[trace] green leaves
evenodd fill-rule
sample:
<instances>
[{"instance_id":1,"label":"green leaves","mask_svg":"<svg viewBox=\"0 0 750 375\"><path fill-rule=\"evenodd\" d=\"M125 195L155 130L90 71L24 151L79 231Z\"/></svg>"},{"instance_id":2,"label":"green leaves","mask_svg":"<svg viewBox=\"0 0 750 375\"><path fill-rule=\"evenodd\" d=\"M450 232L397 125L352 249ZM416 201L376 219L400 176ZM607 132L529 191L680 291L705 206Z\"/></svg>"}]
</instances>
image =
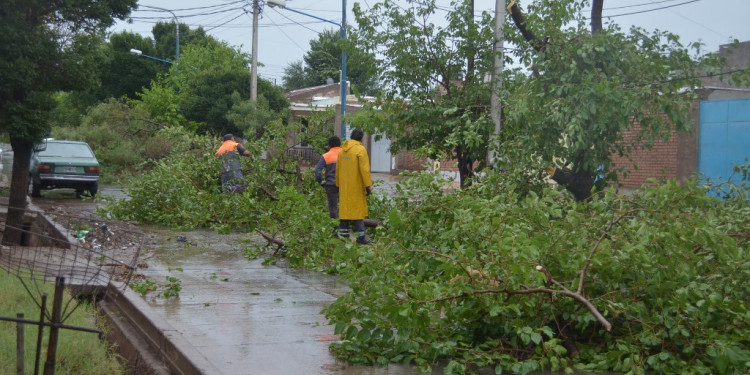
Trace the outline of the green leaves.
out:
<instances>
[{"instance_id":1,"label":"green leaves","mask_svg":"<svg viewBox=\"0 0 750 375\"><path fill-rule=\"evenodd\" d=\"M335 351L339 356L360 361L394 351L394 344L360 333L363 328L393 331L397 341L407 343L400 355L411 355L421 366L443 360L452 361L448 368L462 374L474 365L521 373L547 368L570 371L574 366L586 370L631 373L736 373L747 364L748 311L745 305L750 290L745 280L750 279L747 241L739 244L731 239L734 233L748 233L748 223L739 224L735 211L748 206L748 201L721 202L707 197L694 180L683 187L673 184L639 190L631 198L608 193L587 204L571 203L550 190L524 197L505 191L484 195L485 185L448 195L436 193L429 174L405 176L394 198L395 206L365 264L341 271L353 290L324 311L340 333L352 329ZM580 289L587 300L614 325L609 333L583 304L564 292ZM571 359L563 341L574 342L579 354ZM549 271L549 277L535 269L539 264ZM583 284L578 283L585 268Z\"/></svg>"},{"instance_id":2,"label":"green leaves","mask_svg":"<svg viewBox=\"0 0 750 375\"><path fill-rule=\"evenodd\" d=\"M461 167L459 171L462 185L466 185L476 169L482 170L486 159L487 143L493 124L488 114L491 86L483 79L491 70L492 55L483 47L491 43L492 29L490 17L485 14L478 22L467 3L445 12L437 7L434 1L410 1L405 5L387 1L365 10L355 3L354 12L360 27L352 33L359 49L381 56L377 67L384 81L383 91L360 117L371 117L358 125L373 134L384 133L390 139L393 152L403 149L422 152L426 157L443 160L457 160ZM446 26L431 23L431 17L440 17L449 21Z\"/></svg>"}]
</instances>

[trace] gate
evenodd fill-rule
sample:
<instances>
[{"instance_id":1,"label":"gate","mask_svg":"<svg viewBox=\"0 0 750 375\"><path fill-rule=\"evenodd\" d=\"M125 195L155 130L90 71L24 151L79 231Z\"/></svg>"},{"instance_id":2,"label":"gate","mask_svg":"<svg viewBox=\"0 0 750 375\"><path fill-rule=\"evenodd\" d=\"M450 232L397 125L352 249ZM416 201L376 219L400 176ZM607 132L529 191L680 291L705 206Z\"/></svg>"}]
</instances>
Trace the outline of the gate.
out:
<instances>
[{"instance_id":1,"label":"gate","mask_svg":"<svg viewBox=\"0 0 750 375\"><path fill-rule=\"evenodd\" d=\"M704 177L715 183L725 182L733 178L733 170L735 165L743 165L750 162L750 124L750 99L734 99L730 100L703 101L700 103L699 132L699 143L698 172Z\"/></svg>"},{"instance_id":2,"label":"gate","mask_svg":"<svg viewBox=\"0 0 750 375\"><path fill-rule=\"evenodd\" d=\"M377 136L372 136L371 151L370 159L371 159L371 172L391 173L391 164L390 141L384 134L380 134L380 139L376 140Z\"/></svg>"}]
</instances>

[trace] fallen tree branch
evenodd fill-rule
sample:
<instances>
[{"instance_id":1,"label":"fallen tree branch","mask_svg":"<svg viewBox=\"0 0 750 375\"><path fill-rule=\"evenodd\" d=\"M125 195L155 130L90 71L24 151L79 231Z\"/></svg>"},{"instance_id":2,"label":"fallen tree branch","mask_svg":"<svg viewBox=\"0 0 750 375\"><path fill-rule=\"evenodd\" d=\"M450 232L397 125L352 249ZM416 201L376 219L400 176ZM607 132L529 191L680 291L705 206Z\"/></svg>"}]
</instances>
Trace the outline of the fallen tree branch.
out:
<instances>
[{"instance_id":1,"label":"fallen tree branch","mask_svg":"<svg viewBox=\"0 0 750 375\"><path fill-rule=\"evenodd\" d=\"M262 185L261 189L271 200L276 201L280 201L278 200L280 199L267 189L267 187L263 186Z\"/></svg>"},{"instance_id":2,"label":"fallen tree branch","mask_svg":"<svg viewBox=\"0 0 750 375\"><path fill-rule=\"evenodd\" d=\"M438 298L426 301L421 301L421 303L432 303L452 300L470 296L485 294L503 294L509 297L514 295L533 294L543 293L546 294L554 294L566 296L575 300L583 305L607 331L611 331L612 325L585 296L580 293L571 291L564 287L563 285L552 278L548 270L544 266L538 265L535 270L544 274L548 282L557 286L561 289L541 288L532 288L524 287L524 289L515 290L503 289L487 289L468 291L460 293L456 295ZM419 251L423 253L428 251Z\"/></svg>"},{"instance_id":3,"label":"fallen tree branch","mask_svg":"<svg viewBox=\"0 0 750 375\"><path fill-rule=\"evenodd\" d=\"M256 229L256 232L262 236L262 237L268 241L268 245L274 244L277 246L276 249L272 255L274 256L285 246L284 242L278 239L273 236L258 229Z\"/></svg>"},{"instance_id":4,"label":"fallen tree branch","mask_svg":"<svg viewBox=\"0 0 750 375\"><path fill-rule=\"evenodd\" d=\"M374 228L380 226L378 225L382 225L382 220L378 219L364 219L364 223L366 227L369 227Z\"/></svg>"},{"instance_id":5,"label":"fallen tree branch","mask_svg":"<svg viewBox=\"0 0 750 375\"><path fill-rule=\"evenodd\" d=\"M589 253L588 257L584 263L584 266L579 275L579 283L577 293L582 294L584 289L585 277L594 255L598 250L600 245L604 239L608 237L611 230L614 226L631 213L630 211L624 213L611 222L603 232Z\"/></svg>"}]
</instances>

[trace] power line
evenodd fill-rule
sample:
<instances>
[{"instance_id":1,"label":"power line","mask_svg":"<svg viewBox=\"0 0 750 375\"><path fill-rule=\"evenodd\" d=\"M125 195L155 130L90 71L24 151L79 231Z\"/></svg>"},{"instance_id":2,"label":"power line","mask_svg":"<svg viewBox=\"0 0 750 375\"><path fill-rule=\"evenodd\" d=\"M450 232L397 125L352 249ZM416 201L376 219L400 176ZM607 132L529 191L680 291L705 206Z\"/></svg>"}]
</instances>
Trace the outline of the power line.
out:
<instances>
[{"instance_id":1,"label":"power line","mask_svg":"<svg viewBox=\"0 0 750 375\"><path fill-rule=\"evenodd\" d=\"M210 28L219 25L223 26L226 25L228 19L237 17L236 13L233 11L220 14L208 14L194 21L195 22L203 25ZM249 4L244 3L242 7L241 14L247 11Z\"/></svg>"},{"instance_id":2,"label":"power line","mask_svg":"<svg viewBox=\"0 0 750 375\"><path fill-rule=\"evenodd\" d=\"M312 29L308 27L304 24L293 20L284 14L275 9L274 10L275 12L288 20L293 23L315 33L320 33L319 31ZM322 21L318 21L316 22L307 22L311 24L316 24L323 23Z\"/></svg>"},{"instance_id":3,"label":"power line","mask_svg":"<svg viewBox=\"0 0 750 375\"><path fill-rule=\"evenodd\" d=\"M235 17L225 22L207 29L204 30L207 32L213 30L217 28L222 27L227 24L235 20L248 13L248 11L244 9L242 10L244 11Z\"/></svg>"},{"instance_id":4,"label":"power line","mask_svg":"<svg viewBox=\"0 0 750 375\"><path fill-rule=\"evenodd\" d=\"M703 27L703 28L712 32L720 36L725 37L727 36L723 34L718 32L703 24L689 18L685 16L674 11L671 12L678 16L679 16L699 26Z\"/></svg>"},{"instance_id":5,"label":"power line","mask_svg":"<svg viewBox=\"0 0 750 375\"><path fill-rule=\"evenodd\" d=\"M680 0L662 0L660 1L651 1L648 3L635 4L627 5L616 7L609 7L602 9L605 10L611 10L622 9L638 7L650 5L656 5L662 3L666 3L670 2L679 1ZM586 9L581 12L589 13L592 9Z\"/></svg>"},{"instance_id":6,"label":"power line","mask_svg":"<svg viewBox=\"0 0 750 375\"><path fill-rule=\"evenodd\" d=\"M247 1L245 0L241 0L237 1L228 3L215 5L200 7L189 8L177 9L171 9L171 11L177 12L182 11L186 11L204 9L217 8L224 7L229 5L241 3L245 3Z\"/></svg>"},{"instance_id":7,"label":"power line","mask_svg":"<svg viewBox=\"0 0 750 375\"><path fill-rule=\"evenodd\" d=\"M697 2L703 0L691 0L680 3L671 5L670 5L639 11L627 13L618 14L614 15L608 15L606 16L602 15L602 18L610 18L623 16L639 14L651 12L675 7L688 4Z\"/></svg>"},{"instance_id":8,"label":"power line","mask_svg":"<svg viewBox=\"0 0 750 375\"><path fill-rule=\"evenodd\" d=\"M244 5L243 7L238 7L227 9L214 11L214 12L201 13L191 14L184 15L184 14L179 15L178 18L183 18L200 17L210 15L223 13L230 12L236 10L244 9ZM144 16L140 17L129 17L135 19L159 19L166 18L161 16L151 17Z\"/></svg>"},{"instance_id":9,"label":"power line","mask_svg":"<svg viewBox=\"0 0 750 375\"><path fill-rule=\"evenodd\" d=\"M280 32L285 36L296 46L300 49L300 50L305 51L305 49L298 45L296 41L287 34L284 31L281 27L277 27ZM288 19L289 18L285 16L276 10L275 10L277 14L279 14ZM272 24L276 25L274 21L271 21ZM300 25L306 28L308 28L303 25ZM312 30L312 31L316 32L313 30Z\"/></svg>"}]
</instances>

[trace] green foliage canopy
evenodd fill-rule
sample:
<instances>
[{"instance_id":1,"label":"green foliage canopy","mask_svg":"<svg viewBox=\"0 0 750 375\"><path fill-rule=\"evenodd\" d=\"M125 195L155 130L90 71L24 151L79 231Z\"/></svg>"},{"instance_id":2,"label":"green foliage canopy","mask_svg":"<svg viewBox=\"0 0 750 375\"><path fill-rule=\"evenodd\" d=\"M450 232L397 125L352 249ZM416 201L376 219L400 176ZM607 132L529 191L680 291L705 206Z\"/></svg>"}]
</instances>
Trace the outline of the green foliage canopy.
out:
<instances>
[{"instance_id":1,"label":"green foliage canopy","mask_svg":"<svg viewBox=\"0 0 750 375\"><path fill-rule=\"evenodd\" d=\"M50 129L45 117L54 104L50 98L51 93L61 90L80 89L91 83L88 72L94 67L94 60L89 59L96 39L96 32L113 23L114 18L123 18L135 4L135 0L107 1L82 1L74 5L59 1L11 1L3 1L0 7L0 53L3 57L0 67L0 73L4 78L0 84L0 131L7 132L17 139L33 142L45 135Z\"/></svg>"},{"instance_id":2,"label":"green foliage canopy","mask_svg":"<svg viewBox=\"0 0 750 375\"><path fill-rule=\"evenodd\" d=\"M485 74L491 72L493 55L485 47L492 39L491 18L485 13L479 21L474 21L472 9L468 3L459 4L445 15L448 25L440 26L430 22L429 17L437 11L435 1L408 1L408 7L391 2L379 3L365 10L355 3L354 11L359 27L353 39L358 48L377 55L377 68L384 80L384 90L370 107L369 118L363 115L353 121L373 133L385 133L390 140L393 153L405 148L435 159L458 160L462 185L466 185L474 172L476 162L483 168L489 133L493 126L489 114L490 85L484 81Z\"/></svg>"},{"instance_id":3,"label":"green foliage canopy","mask_svg":"<svg viewBox=\"0 0 750 375\"><path fill-rule=\"evenodd\" d=\"M690 108L697 96L693 88L700 87L700 69L715 61L702 61L689 49L698 45L683 46L676 35L663 31L650 32L636 27L624 33L613 21L592 34L581 11L587 2L579 1L552 2L548 1L534 1L528 5L529 14L524 16L521 30L515 28L505 36L520 48L516 52L522 64L533 67L531 73L513 75L512 91L505 95L504 113L507 121L503 134L503 152L513 164L520 164L532 154L547 165L569 170L583 181L592 181L593 176L600 175L603 181L616 181L618 169L612 162L612 155L628 156L632 150L651 146L655 140L667 138L676 132L690 130ZM528 31L545 36L545 40L527 39L520 31ZM625 143L623 136L627 130L637 135L635 143ZM521 14L516 6L511 13Z\"/></svg>"},{"instance_id":4,"label":"green foliage canopy","mask_svg":"<svg viewBox=\"0 0 750 375\"><path fill-rule=\"evenodd\" d=\"M250 85L249 56L220 42L210 42L206 41L205 45L188 45L181 52L179 67L173 65L168 74L152 82L151 86L140 94L140 99L149 106L151 115L174 125L182 124L191 130L216 134L232 133L239 135L252 136L262 131L263 121L284 117L288 110L288 101L279 88L274 86L266 80L258 79L258 103L244 103L250 101Z\"/></svg>"},{"instance_id":5,"label":"green foliage canopy","mask_svg":"<svg viewBox=\"0 0 750 375\"><path fill-rule=\"evenodd\" d=\"M351 81L351 90L355 93L361 95L373 95L379 91L378 75L374 65L375 57L369 52L358 49L350 37L345 41L341 40L339 30L328 29L319 34L318 39L310 40L310 50L304 55L303 60L290 63L285 69L283 79L285 90L289 91L312 86L324 85L330 77L335 83L340 81L342 49L347 49L347 81Z\"/></svg>"}]
</instances>

